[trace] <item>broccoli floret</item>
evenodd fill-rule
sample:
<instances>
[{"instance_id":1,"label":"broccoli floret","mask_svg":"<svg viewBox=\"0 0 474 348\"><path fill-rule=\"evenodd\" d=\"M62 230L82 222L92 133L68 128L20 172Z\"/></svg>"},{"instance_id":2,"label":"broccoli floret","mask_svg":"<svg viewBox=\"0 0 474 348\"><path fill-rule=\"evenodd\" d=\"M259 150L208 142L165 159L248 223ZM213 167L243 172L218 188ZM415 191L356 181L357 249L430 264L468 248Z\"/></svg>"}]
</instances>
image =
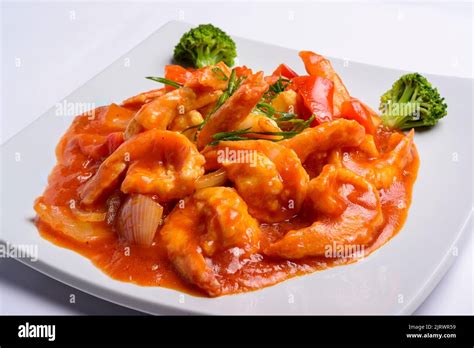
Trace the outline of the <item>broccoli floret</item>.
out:
<instances>
[{"instance_id":1,"label":"broccoli floret","mask_svg":"<svg viewBox=\"0 0 474 348\"><path fill-rule=\"evenodd\" d=\"M390 128L405 130L416 127L433 126L443 117L447 115L447 106L437 89L432 86L425 77L417 73L412 73L401 76L394 84L391 89L381 96L381 103L379 108L382 113L381 118L384 125Z\"/></svg>"},{"instance_id":2,"label":"broccoli floret","mask_svg":"<svg viewBox=\"0 0 474 348\"><path fill-rule=\"evenodd\" d=\"M176 61L199 68L210 65L214 65L219 62L222 61L229 66L233 66L236 55L236 46L234 41L224 32L220 29L210 24L204 24L192 29L183 35L174 50L174 57Z\"/></svg>"}]
</instances>

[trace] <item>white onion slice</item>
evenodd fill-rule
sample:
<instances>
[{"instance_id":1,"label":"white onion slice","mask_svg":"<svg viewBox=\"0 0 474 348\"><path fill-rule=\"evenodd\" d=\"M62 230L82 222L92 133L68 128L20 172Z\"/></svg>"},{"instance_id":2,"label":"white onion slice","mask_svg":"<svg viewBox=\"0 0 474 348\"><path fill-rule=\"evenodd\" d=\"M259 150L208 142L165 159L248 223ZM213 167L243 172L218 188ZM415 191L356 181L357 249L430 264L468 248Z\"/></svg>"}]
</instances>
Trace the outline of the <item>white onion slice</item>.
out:
<instances>
[{"instance_id":1,"label":"white onion slice","mask_svg":"<svg viewBox=\"0 0 474 348\"><path fill-rule=\"evenodd\" d=\"M224 168L221 168L217 170L208 174L201 176L196 182L195 188L198 189L209 187L223 186L227 180L227 178L226 173Z\"/></svg>"},{"instance_id":2,"label":"white onion slice","mask_svg":"<svg viewBox=\"0 0 474 348\"><path fill-rule=\"evenodd\" d=\"M76 207L74 203L73 205L70 205L71 212L76 216L79 220L89 222L99 222L104 221L106 217L106 213L104 212L90 211L86 211Z\"/></svg>"},{"instance_id":3,"label":"white onion slice","mask_svg":"<svg viewBox=\"0 0 474 348\"><path fill-rule=\"evenodd\" d=\"M117 222L117 227L119 234L127 240L133 243L144 246L150 246L153 242L158 226L160 225L163 212L163 207L151 198L147 196L139 194L131 194L126 200L122 206L118 215Z\"/></svg>"},{"instance_id":4,"label":"white onion slice","mask_svg":"<svg viewBox=\"0 0 474 348\"><path fill-rule=\"evenodd\" d=\"M72 213L70 207L66 206L53 206L43 203L42 197L35 202L35 209L40 219L54 230L60 232L64 235L80 243L92 243L96 241L103 240L114 236L110 228L106 228L102 223L98 223L83 221L77 218L77 216Z\"/></svg>"}]
</instances>

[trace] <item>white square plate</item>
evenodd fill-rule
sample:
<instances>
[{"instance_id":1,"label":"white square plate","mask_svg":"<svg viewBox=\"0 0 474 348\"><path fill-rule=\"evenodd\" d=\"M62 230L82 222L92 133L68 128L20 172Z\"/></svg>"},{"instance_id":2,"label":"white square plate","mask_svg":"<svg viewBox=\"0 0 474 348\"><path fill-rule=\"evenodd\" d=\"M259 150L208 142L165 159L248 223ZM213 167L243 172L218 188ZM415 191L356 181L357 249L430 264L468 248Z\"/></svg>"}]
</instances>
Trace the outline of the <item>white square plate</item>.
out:
<instances>
[{"instance_id":1,"label":"white square plate","mask_svg":"<svg viewBox=\"0 0 474 348\"><path fill-rule=\"evenodd\" d=\"M165 288L140 286L111 279L94 266L89 260L72 251L58 247L41 238L30 218L34 217L33 200L44 191L48 175L55 163L54 148L74 117L57 117L54 107L3 146L1 152L2 157L1 240L10 245L38 245L38 261L20 259L33 268L67 284L104 299L149 313L266 314L410 314L417 308L441 278L452 262L455 248L468 224L472 208L472 80L438 76L427 76L447 100L449 115L432 129L416 133L415 141L419 151L421 163L413 194L413 200L406 223L397 236L368 257L354 264L334 268L295 278L262 290L217 298L198 298ZM163 66L170 63L174 46L190 25L179 22L170 22L128 53L66 98L67 102L106 104L120 101L127 97L156 87L155 83L145 80L145 76L163 74ZM357 63L344 64L341 59L331 59L352 94L376 109L380 95L404 72ZM236 37L240 63L269 73L282 61L302 73L303 67L296 51ZM127 57L131 65L124 64Z\"/></svg>"}]
</instances>

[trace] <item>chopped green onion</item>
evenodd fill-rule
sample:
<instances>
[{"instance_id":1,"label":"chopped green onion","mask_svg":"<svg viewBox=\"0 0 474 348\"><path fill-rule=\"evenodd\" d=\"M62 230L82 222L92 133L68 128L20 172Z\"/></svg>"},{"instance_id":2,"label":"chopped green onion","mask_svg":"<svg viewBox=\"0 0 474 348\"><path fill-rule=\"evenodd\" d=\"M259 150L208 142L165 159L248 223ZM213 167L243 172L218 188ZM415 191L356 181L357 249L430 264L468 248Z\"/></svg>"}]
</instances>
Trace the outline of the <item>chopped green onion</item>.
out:
<instances>
[{"instance_id":1,"label":"chopped green onion","mask_svg":"<svg viewBox=\"0 0 474 348\"><path fill-rule=\"evenodd\" d=\"M197 127L200 131L210 117L230 98L240 86L242 82L246 78L243 76L236 79L236 71L237 70L233 69L230 76L227 88L219 98L215 106L214 107L205 118L202 123Z\"/></svg>"},{"instance_id":2,"label":"chopped green onion","mask_svg":"<svg viewBox=\"0 0 474 348\"><path fill-rule=\"evenodd\" d=\"M264 95L263 99L269 101L276 97L279 93L283 92L290 83L292 81L288 80L290 79L284 78L280 75L278 79L274 84L270 85L269 89Z\"/></svg>"},{"instance_id":3,"label":"chopped green onion","mask_svg":"<svg viewBox=\"0 0 474 348\"><path fill-rule=\"evenodd\" d=\"M156 82L157 82L174 87L175 88L181 88L183 85L179 83L165 78L159 77L154 77L150 76L145 78Z\"/></svg>"},{"instance_id":4,"label":"chopped green onion","mask_svg":"<svg viewBox=\"0 0 474 348\"><path fill-rule=\"evenodd\" d=\"M276 111L273 106L265 102L261 102L257 104L256 110L276 122L279 127L281 128L289 123L294 123L292 124L304 122L304 120L299 118L297 114L293 113L283 112Z\"/></svg>"},{"instance_id":5,"label":"chopped green onion","mask_svg":"<svg viewBox=\"0 0 474 348\"><path fill-rule=\"evenodd\" d=\"M305 129L309 127L316 115L312 115L309 119L300 123L295 126L295 128L289 131L271 132L256 132L250 131L250 127L245 129L226 132L222 132L212 135L213 140L209 145L213 146L218 144L221 141L232 141L255 140L262 139L277 142L287 139L289 139L300 133ZM281 136L281 139L274 139L262 138L254 137L250 138L243 135L260 135Z\"/></svg>"},{"instance_id":6,"label":"chopped green onion","mask_svg":"<svg viewBox=\"0 0 474 348\"><path fill-rule=\"evenodd\" d=\"M216 66L212 70L218 78L224 81L227 81L228 79L228 77L227 77L222 69Z\"/></svg>"}]
</instances>

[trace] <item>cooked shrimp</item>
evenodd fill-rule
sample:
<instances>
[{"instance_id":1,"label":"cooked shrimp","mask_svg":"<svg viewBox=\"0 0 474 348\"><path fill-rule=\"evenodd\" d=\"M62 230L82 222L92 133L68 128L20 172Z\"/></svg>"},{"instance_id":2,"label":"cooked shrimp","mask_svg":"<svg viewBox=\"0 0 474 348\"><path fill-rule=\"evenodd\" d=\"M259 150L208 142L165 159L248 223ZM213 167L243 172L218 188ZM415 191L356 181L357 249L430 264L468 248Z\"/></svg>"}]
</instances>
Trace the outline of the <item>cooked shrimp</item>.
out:
<instances>
[{"instance_id":1,"label":"cooked shrimp","mask_svg":"<svg viewBox=\"0 0 474 348\"><path fill-rule=\"evenodd\" d=\"M169 130L173 131L180 132L190 127L198 125L202 123L203 119L202 115L196 110L193 110L183 114L178 114L171 123L169 127Z\"/></svg>"},{"instance_id":2,"label":"cooked shrimp","mask_svg":"<svg viewBox=\"0 0 474 348\"><path fill-rule=\"evenodd\" d=\"M183 87L167 93L142 106L138 112L137 112L127 128L125 134L126 140L143 130L152 129L157 129L166 130L175 117L180 114L185 114L192 110L198 109L216 101L222 92L218 91L204 92L197 95L190 87Z\"/></svg>"},{"instance_id":3,"label":"cooked shrimp","mask_svg":"<svg viewBox=\"0 0 474 348\"><path fill-rule=\"evenodd\" d=\"M166 94L143 106L137 113L134 118L146 129L160 129L165 130L174 118L180 112L183 114L190 110L190 107L196 99L196 95L192 89L188 88L180 88Z\"/></svg>"},{"instance_id":4,"label":"cooked shrimp","mask_svg":"<svg viewBox=\"0 0 474 348\"><path fill-rule=\"evenodd\" d=\"M412 130L407 136L399 135L395 135L397 141L400 136L401 138L391 151L385 153L374 159L366 159L360 160L354 156L349 156L345 158L342 156L336 156L331 162L336 164L340 163L345 167L358 174L364 177L375 185L377 189L385 189L389 187L398 176L399 178L408 163L412 161L414 149L413 143L414 131Z\"/></svg>"},{"instance_id":5,"label":"cooked shrimp","mask_svg":"<svg viewBox=\"0 0 474 348\"><path fill-rule=\"evenodd\" d=\"M366 153L369 156L374 158L379 156L380 155L375 142L374 136L370 134L366 134L364 139L361 143L359 147L359 149Z\"/></svg>"},{"instance_id":6,"label":"cooked shrimp","mask_svg":"<svg viewBox=\"0 0 474 348\"><path fill-rule=\"evenodd\" d=\"M128 139L142 131L148 129L159 129L166 130L168 126L174 118L179 112L184 113L190 110L190 106L196 98L196 96L193 90L189 88L180 88L167 93L142 106L130 122L125 132L125 138Z\"/></svg>"},{"instance_id":7,"label":"cooked shrimp","mask_svg":"<svg viewBox=\"0 0 474 348\"><path fill-rule=\"evenodd\" d=\"M217 296L222 293L223 287L219 281L219 277L213 269L210 258L217 253L232 248L240 248L243 255L249 255L258 251L260 243L260 231L257 221L248 214L246 205L233 188L217 187L200 189L191 197L185 200L183 209L178 204L167 218L160 232L170 260L183 277L207 292L211 296Z\"/></svg>"},{"instance_id":8,"label":"cooked shrimp","mask_svg":"<svg viewBox=\"0 0 474 348\"><path fill-rule=\"evenodd\" d=\"M108 156L116 150L123 142L123 132L113 132L106 136L102 135L86 133L73 134L62 138L56 149L57 162L69 166L75 161L82 161L90 159L96 160L100 160Z\"/></svg>"},{"instance_id":9,"label":"cooked shrimp","mask_svg":"<svg viewBox=\"0 0 474 348\"><path fill-rule=\"evenodd\" d=\"M268 117L262 114L254 113L250 113L249 115L236 125L236 130L248 129L253 132L279 132L282 130L278 126L276 122Z\"/></svg>"},{"instance_id":10,"label":"cooked shrimp","mask_svg":"<svg viewBox=\"0 0 474 348\"><path fill-rule=\"evenodd\" d=\"M309 178L300 161L293 151L279 144L264 140L250 140L246 141L221 141L218 146L207 148L203 153L207 161L206 165L209 169L224 168L228 179L233 182L237 190L248 205L250 214L263 222L277 222L285 220L297 214L305 198L307 185Z\"/></svg>"},{"instance_id":11,"label":"cooked shrimp","mask_svg":"<svg viewBox=\"0 0 474 348\"><path fill-rule=\"evenodd\" d=\"M236 130L243 130L247 129L252 132L281 132L281 130L278 126L276 122L268 117L262 114L256 113L250 113L243 121L236 125ZM249 138L272 139L276 140L281 139L281 136L275 135L266 135L260 134L256 135L248 134L247 137Z\"/></svg>"},{"instance_id":12,"label":"cooked shrimp","mask_svg":"<svg viewBox=\"0 0 474 348\"><path fill-rule=\"evenodd\" d=\"M141 133L124 143L102 163L96 173L80 190L80 196L84 205L92 204L101 197L104 192L109 191L115 187L120 175L126 171L126 175L121 185L121 190L125 193L132 193L153 194L157 195L160 201L167 201L184 197L193 192L196 180L204 173L203 165L205 160L198 152L195 147L185 136L175 132L154 129Z\"/></svg>"},{"instance_id":13,"label":"cooked shrimp","mask_svg":"<svg viewBox=\"0 0 474 348\"><path fill-rule=\"evenodd\" d=\"M122 106L125 107L134 109L138 109L145 104L159 97L160 97L166 93L166 89L164 88L160 88L162 89L156 89L141 93L132 97L128 98L122 102Z\"/></svg>"},{"instance_id":14,"label":"cooked shrimp","mask_svg":"<svg viewBox=\"0 0 474 348\"><path fill-rule=\"evenodd\" d=\"M374 136L370 134L366 134L364 139L358 147L354 148L349 151L339 148L334 149L328 153L324 153L324 158L319 159L312 155L309 156L307 163L310 165L305 167L308 171L308 167L313 168L319 169L318 174L324 165L328 164L332 164L339 167L343 167L343 154L349 154L358 153L363 154L364 159L374 159L379 157L380 153L375 142ZM314 177L310 172L310 178Z\"/></svg>"},{"instance_id":15,"label":"cooked shrimp","mask_svg":"<svg viewBox=\"0 0 474 348\"><path fill-rule=\"evenodd\" d=\"M332 252L333 248L346 245L364 247L372 241L379 227L383 221L383 216L378 192L373 184L362 177L344 168L338 168L332 165L327 165L319 176L310 181L306 203L314 213L318 215L318 220L308 227L289 231L283 238L269 246L264 252L268 255L291 259L298 259L310 256L324 256Z\"/></svg>"},{"instance_id":16,"label":"cooked shrimp","mask_svg":"<svg viewBox=\"0 0 474 348\"><path fill-rule=\"evenodd\" d=\"M204 120L200 112L196 110L192 110L184 114L178 114L171 123L169 127L169 130L180 132L186 136L186 137L192 141L195 141L195 135L197 131L197 126L201 124Z\"/></svg>"},{"instance_id":17,"label":"cooked shrimp","mask_svg":"<svg viewBox=\"0 0 474 348\"><path fill-rule=\"evenodd\" d=\"M303 164L311 153L318 152L325 152L338 147L351 147L358 146L364 140L365 132L364 128L357 121L343 119L339 119L331 122L321 124L313 128L309 128L292 138L281 142L281 144L295 151Z\"/></svg>"},{"instance_id":18,"label":"cooked shrimp","mask_svg":"<svg viewBox=\"0 0 474 348\"><path fill-rule=\"evenodd\" d=\"M231 74L231 70L224 62L220 62L215 65L207 66L197 70L193 72L192 76L189 81L186 82L185 85L190 87L195 88L209 87L216 90L225 90L228 84L228 80Z\"/></svg>"},{"instance_id":19,"label":"cooked shrimp","mask_svg":"<svg viewBox=\"0 0 474 348\"><path fill-rule=\"evenodd\" d=\"M197 144L200 150L213 140L212 137L215 133L235 130L237 125L245 119L253 109L261 98L268 87L268 85L263 78L263 73L258 73L247 78L245 81L225 103L213 114L209 118L198 135Z\"/></svg>"}]
</instances>

